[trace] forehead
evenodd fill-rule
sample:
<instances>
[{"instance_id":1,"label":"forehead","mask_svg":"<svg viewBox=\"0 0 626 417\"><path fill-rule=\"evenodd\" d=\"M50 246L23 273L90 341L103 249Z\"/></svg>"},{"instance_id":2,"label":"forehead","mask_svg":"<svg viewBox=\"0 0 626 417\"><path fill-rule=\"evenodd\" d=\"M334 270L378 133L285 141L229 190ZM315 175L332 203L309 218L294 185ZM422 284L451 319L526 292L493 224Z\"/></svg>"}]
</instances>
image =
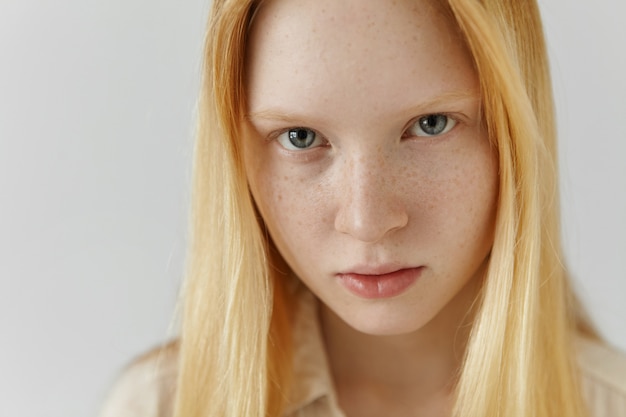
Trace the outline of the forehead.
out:
<instances>
[{"instance_id":1,"label":"forehead","mask_svg":"<svg viewBox=\"0 0 626 417\"><path fill-rule=\"evenodd\" d=\"M326 108L329 113L334 105L343 110L342 117L349 117L345 110L353 107L354 102L360 100L374 106L378 112L423 98L427 99L443 92L475 87L475 77L469 56L450 18L444 14L436 2L425 0L271 0L263 4L254 19L247 48L247 84L250 111L255 111L278 103L291 108L306 105L312 108Z\"/></svg>"}]
</instances>

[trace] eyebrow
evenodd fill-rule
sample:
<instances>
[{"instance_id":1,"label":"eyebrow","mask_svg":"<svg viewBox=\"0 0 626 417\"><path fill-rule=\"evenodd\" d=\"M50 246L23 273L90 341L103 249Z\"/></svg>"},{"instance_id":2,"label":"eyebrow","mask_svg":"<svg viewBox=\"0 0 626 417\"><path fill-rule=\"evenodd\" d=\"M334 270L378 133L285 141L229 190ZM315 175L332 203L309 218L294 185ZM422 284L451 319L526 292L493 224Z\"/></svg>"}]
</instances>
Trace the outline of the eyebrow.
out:
<instances>
[{"instance_id":1,"label":"eyebrow","mask_svg":"<svg viewBox=\"0 0 626 417\"><path fill-rule=\"evenodd\" d=\"M435 108L435 109L467 101L473 101L480 100L480 93L475 90L455 90L440 94L425 100L409 108L410 112L415 114L426 113L430 111L429 109ZM247 113L245 116L248 120L258 119L271 120L286 122L298 122L310 119L310 117L306 117L295 112L282 110L279 108L268 108L270 109Z\"/></svg>"},{"instance_id":2,"label":"eyebrow","mask_svg":"<svg viewBox=\"0 0 626 417\"><path fill-rule=\"evenodd\" d=\"M465 101L475 101L481 99L479 91L473 90L455 90L453 91L447 92L425 100L413 107L414 110L425 111L433 107L439 107Z\"/></svg>"}]
</instances>

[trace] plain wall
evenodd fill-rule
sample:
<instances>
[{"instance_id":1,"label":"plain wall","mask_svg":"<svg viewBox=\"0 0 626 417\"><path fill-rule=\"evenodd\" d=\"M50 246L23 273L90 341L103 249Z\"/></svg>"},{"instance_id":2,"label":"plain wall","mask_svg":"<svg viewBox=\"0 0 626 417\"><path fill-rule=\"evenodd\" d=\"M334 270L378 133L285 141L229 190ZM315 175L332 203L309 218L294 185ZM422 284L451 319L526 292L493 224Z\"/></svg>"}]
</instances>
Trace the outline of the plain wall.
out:
<instances>
[{"instance_id":1,"label":"plain wall","mask_svg":"<svg viewBox=\"0 0 626 417\"><path fill-rule=\"evenodd\" d=\"M117 373L133 356L168 338L183 266L191 147L206 1L140 0L56 0L0 0L0 335L0 416L93 416ZM564 229L568 260L582 296L606 339L626 352L626 164L622 163L626 156L626 28L618 19L626 13L626 3L613 0L582 2L542 0L558 103L562 156Z\"/></svg>"}]
</instances>

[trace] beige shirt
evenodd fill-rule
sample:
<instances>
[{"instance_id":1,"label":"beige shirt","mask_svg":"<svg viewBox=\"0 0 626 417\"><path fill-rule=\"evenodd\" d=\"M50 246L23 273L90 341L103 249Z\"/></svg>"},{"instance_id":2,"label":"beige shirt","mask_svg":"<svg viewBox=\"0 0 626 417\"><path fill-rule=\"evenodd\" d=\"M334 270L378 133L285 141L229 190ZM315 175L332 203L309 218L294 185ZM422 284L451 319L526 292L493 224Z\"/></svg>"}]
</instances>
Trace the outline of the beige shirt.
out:
<instances>
[{"instance_id":1,"label":"beige shirt","mask_svg":"<svg viewBox=\"0 0 626 417\"><path fill-rule=\"evenodd\" d=\"M323 345L316 312L317 304L313 296L307 292L302 297L301 309L298 313L294 330L294 378L296 382L284 417L345 417L338 406ZM139 359L125 370L113 388L100 417L171 417L177 370L176 366L177 350L174 343ZM577 345L583 384L583 389L592 417L626 417L626 356L598 342L581 339Z\"/></svg>"}]
</instances>

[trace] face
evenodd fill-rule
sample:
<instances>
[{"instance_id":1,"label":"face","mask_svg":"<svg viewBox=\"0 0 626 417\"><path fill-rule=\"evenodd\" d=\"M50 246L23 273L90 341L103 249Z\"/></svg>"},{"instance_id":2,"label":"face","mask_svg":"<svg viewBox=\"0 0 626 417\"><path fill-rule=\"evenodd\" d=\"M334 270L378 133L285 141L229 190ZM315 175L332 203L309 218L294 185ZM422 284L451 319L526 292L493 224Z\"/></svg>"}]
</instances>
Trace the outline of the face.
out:
<instances>
[{"instance_id":1,"label":"face","mask_svg":"<svg viewBox=\"0 0 626 417\"><path fill-rule=\"evenodd\" d=\"M330 310L353 328L369 334L402 334L416 331L454 304L462 290L481 278L492 243L498 180L496 157L481 123L479 86L471 58L450 21L429 1L325 0L273 0L264 4L255 17L248 46L247 73L248 114L244 123L243 148L250 189L275 245L293 271Z\"/></svg>"}]
</instances>

